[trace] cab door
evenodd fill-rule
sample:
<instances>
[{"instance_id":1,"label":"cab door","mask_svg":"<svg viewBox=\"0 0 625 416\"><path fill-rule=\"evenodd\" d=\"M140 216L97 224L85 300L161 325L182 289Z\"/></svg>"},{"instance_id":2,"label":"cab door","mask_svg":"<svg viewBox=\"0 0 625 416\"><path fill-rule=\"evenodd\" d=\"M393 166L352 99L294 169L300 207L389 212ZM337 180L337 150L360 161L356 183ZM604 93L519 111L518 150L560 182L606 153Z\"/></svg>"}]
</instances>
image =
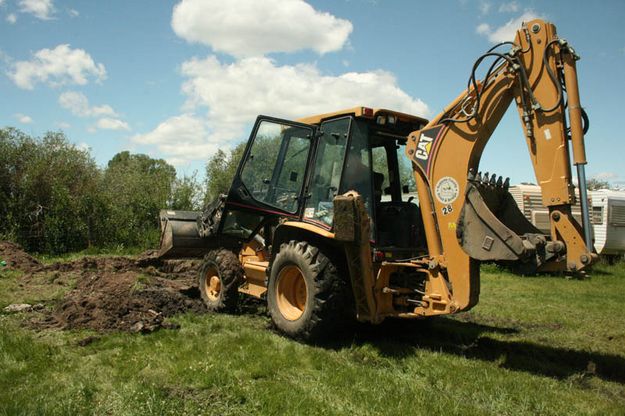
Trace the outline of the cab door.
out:
<instances>
[{"instance_id":1,"label":"cab door","mask_svg":"<svg viewBox=\"0 0 625 416\"><path fill-rule=\"evenodd\" d=\"M222 227L222 233L247 238L259 227L267 216L299 217L303 208L304 190L315 132L314 127L306 124L263 116L259 116L256 122L226 201L226 217Z\"/></svg>"},{"instance_id":2,"label":"cab door","mask_svg":"<svg viewBox=\"0 0 625 416\"><path fill-rule=\"evenodd\" d=\"M303 216L304 221L310 222L328 229L333 226L333 201L335 196L340 193L354 188L352 182L343 187L344 166L346 163L351 166L351 159L346 162L350 140L350 130L352 123L352 117L347 116L322 122L318 134L318 138L309 187L305 210ZM365 179L369 175L362 175Z\"/></svg>"}]
</instances>

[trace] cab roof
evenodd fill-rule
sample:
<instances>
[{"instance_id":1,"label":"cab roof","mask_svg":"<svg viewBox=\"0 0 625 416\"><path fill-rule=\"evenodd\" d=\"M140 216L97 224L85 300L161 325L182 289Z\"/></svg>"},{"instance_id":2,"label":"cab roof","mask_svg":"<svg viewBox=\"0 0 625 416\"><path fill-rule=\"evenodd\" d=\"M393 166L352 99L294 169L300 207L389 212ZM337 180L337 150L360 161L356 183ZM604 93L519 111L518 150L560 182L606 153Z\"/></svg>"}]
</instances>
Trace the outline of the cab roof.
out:
<instances>
[{"instance_id":1,"label":"cab roof","mask_svg":"<svg viewBox=\"0 0 625 416\"><path fill-rule=\"evenodd\" d=\"M382 119L386 123L390 116L395 117L395 120L405 125L410 125L412 130L418 130L427 124L428 120L420 117L404 113L386 109L375 109L367 107L355 107L348 109L342 110L335 112L321 114L302 118L297 120L298 122L317 125L324 121L335 118L348 115L352 115L356 117L378 121L378 125Z\"/></svg>"}]
</instances>

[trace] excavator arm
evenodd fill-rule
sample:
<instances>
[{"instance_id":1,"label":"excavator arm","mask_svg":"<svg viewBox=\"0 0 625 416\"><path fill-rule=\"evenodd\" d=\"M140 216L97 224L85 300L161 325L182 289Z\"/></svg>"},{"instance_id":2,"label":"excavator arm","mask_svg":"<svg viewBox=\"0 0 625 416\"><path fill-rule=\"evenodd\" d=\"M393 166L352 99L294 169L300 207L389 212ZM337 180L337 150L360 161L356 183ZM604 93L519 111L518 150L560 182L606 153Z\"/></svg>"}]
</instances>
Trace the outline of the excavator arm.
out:
<instances>
[{"instance_id":1,"label":"excavator arm","mask_svg":"<svg viewBox=\"0 0 625 416\"><path fill-rule=\"evenodd\" d=\"M432 281L443 278L448 282L435 296L447 298L445 313L468 309L477 303L479 294L479 261L502 261L528 271L563 271L578 272L588 267L596 257L592 252L584 170L586 162L583 134L585 114L580 106L575 63L578 57L566 41L557 37L555 25L541 20L532 20L519 30L509 53L499 53L495 47L476 61L467 89L425 127L410 134L405 152L413 164L428 247L428 272ZM542 235L519 211L508 191L508 180L478 172L481 155L492 133L513 101L517 107L537 182L541 186L543 203L550 210L551 236ZM572 144L573 162L577 167L584 226L577 223L571 212L571 205L576 202L572 179L569 140ZM489 59L494 60L482 81L475 80L476 67Z\"/></svg>"}]
</instances>

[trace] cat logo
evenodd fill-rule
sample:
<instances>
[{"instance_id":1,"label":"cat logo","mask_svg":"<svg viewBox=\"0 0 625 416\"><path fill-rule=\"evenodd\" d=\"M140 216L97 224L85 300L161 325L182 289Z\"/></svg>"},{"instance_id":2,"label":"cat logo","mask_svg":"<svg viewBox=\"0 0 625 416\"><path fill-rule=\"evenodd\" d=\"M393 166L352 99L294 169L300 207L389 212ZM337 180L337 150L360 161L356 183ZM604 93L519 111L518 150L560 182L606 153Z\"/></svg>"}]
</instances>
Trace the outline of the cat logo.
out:
<instances>
[{"instance_id":1,"label":"cat logo","mask_svg":"<svg viewBox=\"0 0 625 416\"><path fill-rule=\"evenodd\" d=\"M415 154L416 158L426 161L428 159L431 149L432 143L434 139L423 134L421 134L419 140Z\"/></svg>"}]
</instances>

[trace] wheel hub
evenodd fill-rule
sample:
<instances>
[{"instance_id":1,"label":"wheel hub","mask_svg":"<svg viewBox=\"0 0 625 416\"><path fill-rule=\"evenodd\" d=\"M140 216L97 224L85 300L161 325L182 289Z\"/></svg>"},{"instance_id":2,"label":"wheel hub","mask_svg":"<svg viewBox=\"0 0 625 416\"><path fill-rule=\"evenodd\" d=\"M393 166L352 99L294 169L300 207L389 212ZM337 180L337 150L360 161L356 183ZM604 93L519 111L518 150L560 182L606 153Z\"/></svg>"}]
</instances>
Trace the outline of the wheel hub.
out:
<instances>
[{"instance_id":1,"label":"wheel hub","mask_svg":"<svg viewBox=\"0 0 625 416\"><path fill-rule=\"evenodd\" d=\"M205 292L208 298L214 301L218 301L221 290L221 280L218 275L217 270L212 268L207 271L205 282Z\"/></svg>"},{"instance_id":2,"label":"wheel hub","mask_svg":"<svg viewBox=\"0 0 625 416\"><path fill-rule=\"evenodd\" d=\"M285 267L279 272L278 276L276 289L277 305L280 312L284 318L290 321L294 321L300 318L305 311L307 299L307 288L305 279L302 272L297 266L291 265Z\"/></svg>"}]
</instances>

